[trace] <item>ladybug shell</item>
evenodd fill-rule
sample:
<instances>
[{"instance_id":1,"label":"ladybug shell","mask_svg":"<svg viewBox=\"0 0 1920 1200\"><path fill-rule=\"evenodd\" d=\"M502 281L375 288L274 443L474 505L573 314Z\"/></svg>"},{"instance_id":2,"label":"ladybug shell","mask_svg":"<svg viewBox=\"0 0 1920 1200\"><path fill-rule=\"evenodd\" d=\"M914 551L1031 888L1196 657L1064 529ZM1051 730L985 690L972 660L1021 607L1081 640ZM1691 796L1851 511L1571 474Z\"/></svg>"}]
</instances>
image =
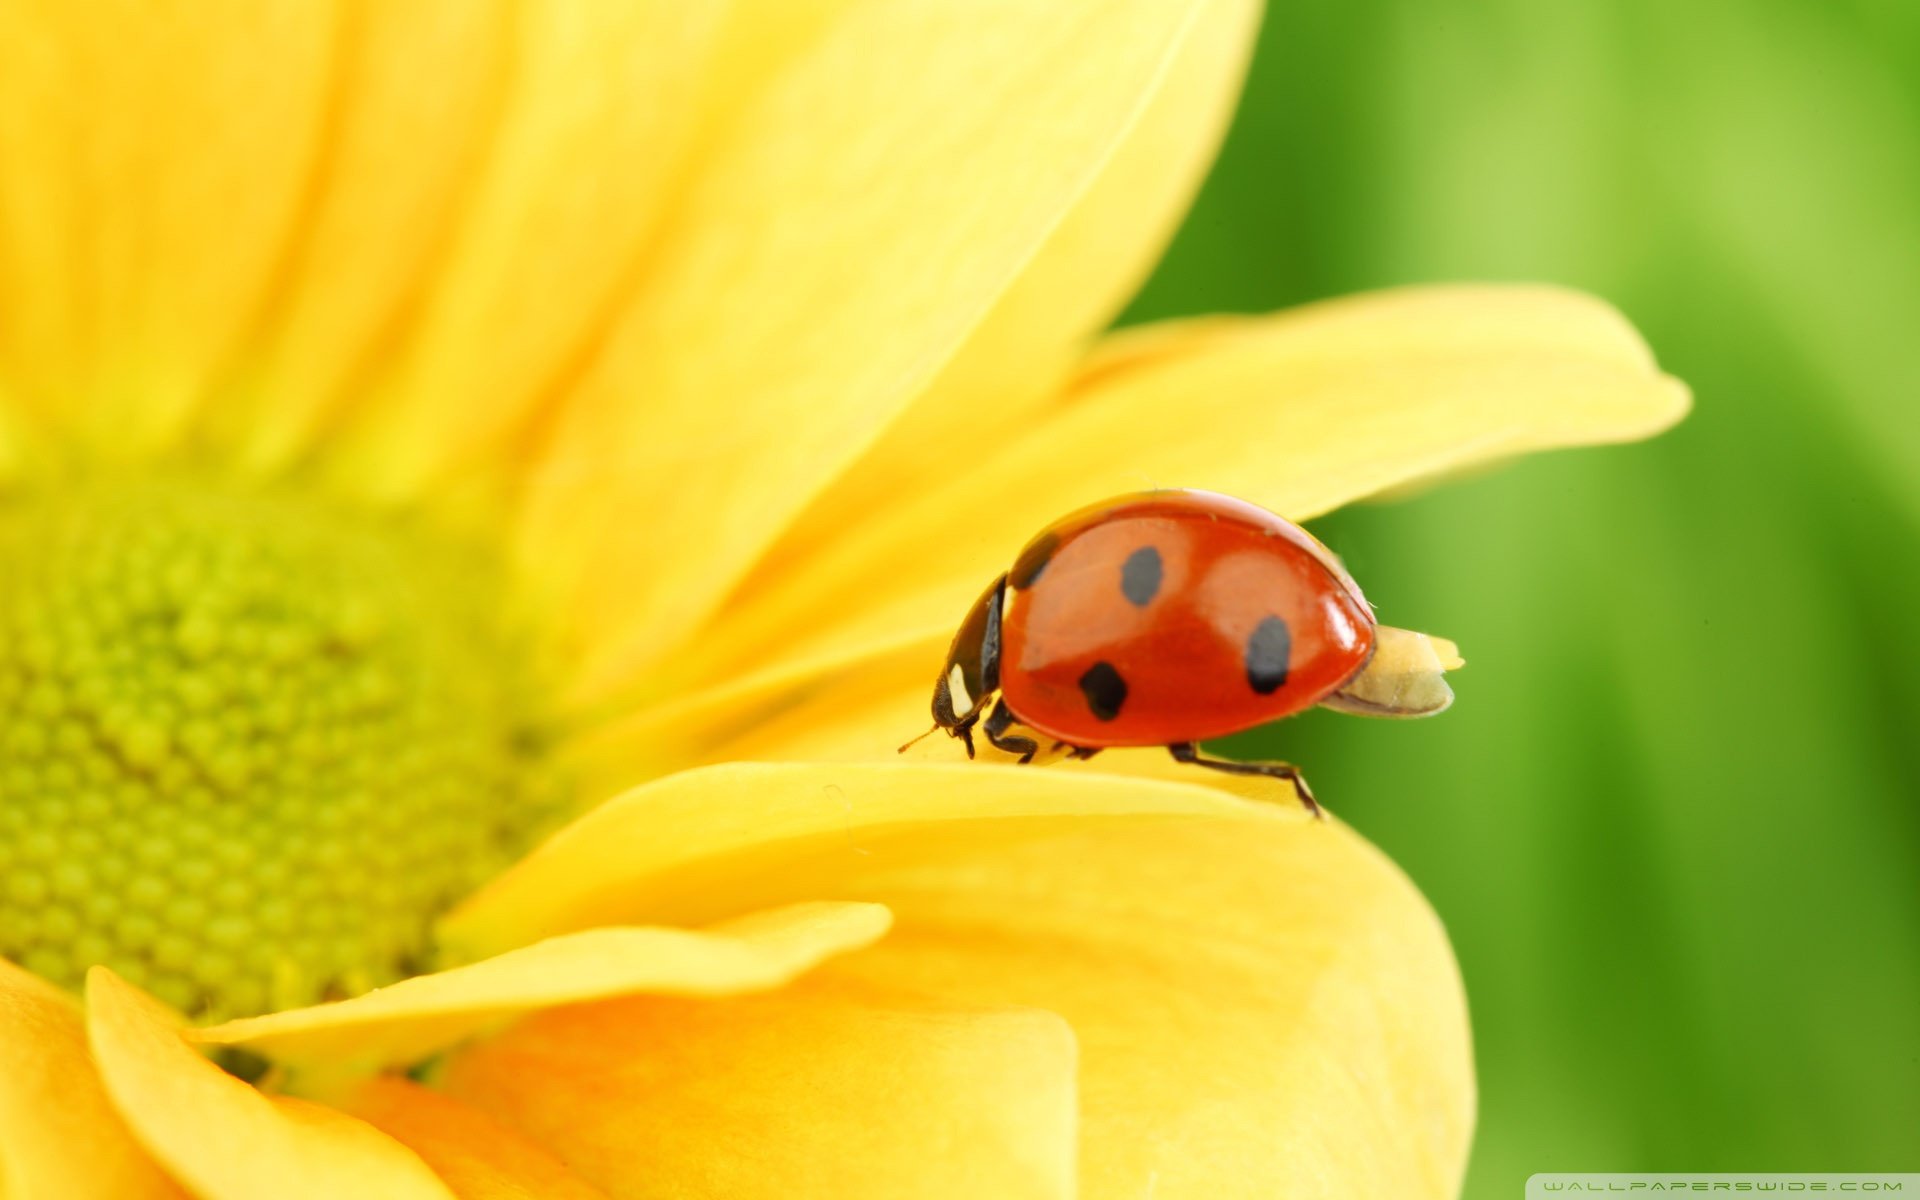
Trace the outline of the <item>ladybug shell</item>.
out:
<instances>
[{"instance_id":1,"label":"ladybug shell","mask_svg":"<svg viewBox=\"0 0 1920 1200\"><path fill-rule=\"evenodd\" d=\"M1148 492L1116 499L1070 515L1035 537L1010 570L1000 658L1002 696L1018 721L1059 741L1082 747L1146 746L1205 740L1247 729L1310 708L1365 667L1374 647L1375 621L1358 588L1326 548L1299 527L1259 507L1219 494L1185 490Z\"/></svg>"}]
</instances>

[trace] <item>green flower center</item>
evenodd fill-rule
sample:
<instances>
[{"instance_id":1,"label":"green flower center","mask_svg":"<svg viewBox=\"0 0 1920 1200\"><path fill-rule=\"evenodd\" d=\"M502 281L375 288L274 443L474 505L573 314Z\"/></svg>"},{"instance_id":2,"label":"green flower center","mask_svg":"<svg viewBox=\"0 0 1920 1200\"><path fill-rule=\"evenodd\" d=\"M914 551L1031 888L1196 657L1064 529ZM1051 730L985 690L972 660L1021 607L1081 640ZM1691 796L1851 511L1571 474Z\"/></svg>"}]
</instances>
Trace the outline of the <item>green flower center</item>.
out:
<instances>
[{"instance_id":1,"label":"green flower center","mask_svg":"<svg viewBox=\"0 0 1920 1200\"><path fill-rule=\"evenodd\" d=\"M71 987L100 962L191 1015L211 1020L356 993L423 968L434 917L519 851L557 805L537 748L530 700L538 695L525 632L510 620L500 564L442 531L293 494L152 479L0 503L0 957Z\"/></svg>"}]
</instances>

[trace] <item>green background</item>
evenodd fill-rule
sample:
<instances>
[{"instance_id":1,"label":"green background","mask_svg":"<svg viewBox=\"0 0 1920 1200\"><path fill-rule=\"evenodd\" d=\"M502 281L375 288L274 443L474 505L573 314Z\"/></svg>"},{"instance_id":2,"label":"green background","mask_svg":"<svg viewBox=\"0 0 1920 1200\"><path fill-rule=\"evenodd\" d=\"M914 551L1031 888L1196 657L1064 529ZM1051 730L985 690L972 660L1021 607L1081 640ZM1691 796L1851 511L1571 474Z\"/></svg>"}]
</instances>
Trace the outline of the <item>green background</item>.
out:
<instances>
[{"instance_id":1,"label":"green background","mask_svg":"<svg viewBox=\"0 0 1920 1200\"><path fill-rule=\"evenodd\" d=\"M1403 863L1448 923L1466 974L1483 1095L1468 1196L1513 1198L1536 1170L1920 1170L1920 4L1859 2L1275 0L1230 142L1185 228L1128 319L1220 310L1258 311L1361 289L1423 280L1546 279L1590 289L1623 308L1697 399L1689 421L1653 443L1549 454L1394 505L1361 506L1316 523L1390 621L1456 637L1469 661L1454 709L1434 721L1389 724L1315 713L1239 745L1306 764L1320 796Z\"/></svg>"}]
</instances>

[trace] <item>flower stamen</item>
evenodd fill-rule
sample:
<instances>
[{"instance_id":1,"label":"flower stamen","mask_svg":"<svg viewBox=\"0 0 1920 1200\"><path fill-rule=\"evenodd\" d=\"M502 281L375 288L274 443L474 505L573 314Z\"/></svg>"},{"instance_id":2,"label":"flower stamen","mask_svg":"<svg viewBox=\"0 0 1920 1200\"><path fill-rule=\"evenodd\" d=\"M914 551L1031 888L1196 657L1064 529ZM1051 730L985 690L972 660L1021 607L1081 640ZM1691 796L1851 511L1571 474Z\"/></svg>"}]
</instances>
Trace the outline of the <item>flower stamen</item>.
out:
<instances>
[{"instance_id":1,"label":"flower stamen","mask_svg":"<svg viewBox=\"0 0 1920 1200\"><path fill-rule=\"evenodd\" d=\"M419 969L428 953L431 919L523 847L554 801L533 737L535 685L525 631L509 618L498 564L438 530L293 493L169 478L89 486L0 508L0 921L0 954L70 987L97 961L198 1018L242 1015L361 991Z\"/></svg>"}]
</instances>

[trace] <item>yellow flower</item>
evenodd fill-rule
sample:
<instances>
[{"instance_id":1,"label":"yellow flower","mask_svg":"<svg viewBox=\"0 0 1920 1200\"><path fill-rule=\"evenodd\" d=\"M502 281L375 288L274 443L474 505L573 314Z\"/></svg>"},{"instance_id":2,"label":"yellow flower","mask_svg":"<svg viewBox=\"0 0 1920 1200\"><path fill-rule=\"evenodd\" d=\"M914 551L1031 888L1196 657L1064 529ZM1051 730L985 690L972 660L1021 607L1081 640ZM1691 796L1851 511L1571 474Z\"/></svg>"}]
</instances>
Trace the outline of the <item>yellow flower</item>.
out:
<instances>
[{"instance_id":1,"label":"yellow flower","mask_svg":"<svg viewBox=\"0 0 1920 1200\"><path fill-rule=\"evenodd\" d=\"M946 743L900 761L952 622L1033 527L1081 503L1155 483L1216 487L1301 519L1354 499L1536 448L1641 437L1677 419L1687 401L1620 317L1592 299L1539 287L1425 287L1269 317L1204 320L1098 338L1177 220L1230 111L1257 12L1247 0L528 3L19 2L0 9L0 955L0 1071L0 1192L21 1197L955 1196L1451 1196L1463 1169L1474 1104L1463 998L1441 927L1407 880L1355 834L1143 755L1049 770L959 761Z\"/></svg>"}]
</instances>

